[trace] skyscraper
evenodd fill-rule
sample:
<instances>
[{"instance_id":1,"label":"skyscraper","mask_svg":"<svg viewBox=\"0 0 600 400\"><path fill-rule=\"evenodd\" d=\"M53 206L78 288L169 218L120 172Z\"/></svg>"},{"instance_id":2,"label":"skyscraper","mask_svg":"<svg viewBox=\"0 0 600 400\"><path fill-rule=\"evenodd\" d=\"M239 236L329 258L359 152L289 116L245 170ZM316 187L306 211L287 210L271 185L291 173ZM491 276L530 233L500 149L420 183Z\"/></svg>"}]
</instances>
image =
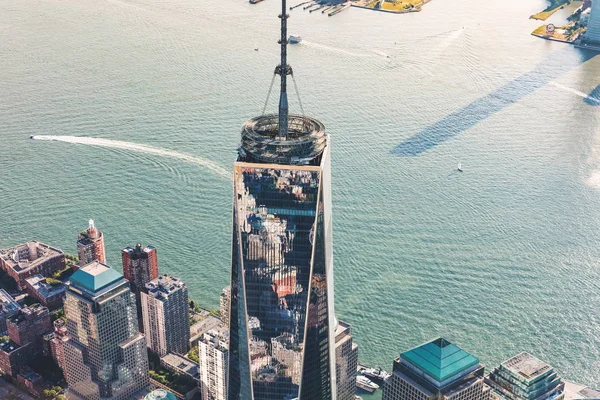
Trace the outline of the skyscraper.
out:
<instances>
[{"instance_id":1,"label":"skyscraper","mask_svg":"<svg viewBox=\"0 0 600 400\"><path fill-rule=\"evenodd\" d=\"M263 115L252 119L243 125L237 160L234 165L234 182L230 325L230 346L228 398L234 400L292 399L297 397L302 400L327 400L336 398L335 339L336 321L334 315L329 138L321 122L303 115L289 114L286 83L293 70L287 63L287 23L286 4L283 0L281 17L281 62L274 71L281 79L279 115Z\"/></svg>"},{"instance_id":2,"label":"skyscraper","mask_svg":"<svg viewBox=\"0 0 600 400\"><path fill-rule=\"evenodd\" d=\"M69 339L64 344L65 367L66 377L69 387L69 399L102 400L106 399L129 400L138 392L145 389L149 383L147 350L144 336L139 332L136 314L135 296L131 292L129 284L120 273L104 264L94 261L73 274L69 283L65 303L65 310Z\"/></svg>"},{"instance_id":3,"label":"skyscraper","mask_svg":"<svg viewBox=\"0 0 600 400\"><path fill-rule=\"evenodd\" d=\"M533 400L537 399L550 400L561 400L565 398L564 388L565 384L557 373L551 366L528 353L524 352L504 362L499 366L493 369L486 378L486 382L492 389L492 400Z\"/></svg>"},{"instance_id":4,"label":"skyscraper","mask_svg":"<svg viewBox=\"0 0 600 400\"><path fill-rule=\"evenodd\" d=\"M394 362L392 375L386 379L383 390L383 400L423 400L446 399L475 400L490 400L490 389L484 382L484 366L480 364L479 359L475 357L453 344L442 338L438 338L401 354Z\"/></svg>"},{"instance_id":5,"label":"skyscraper","mask_svg":"<svg viewBox=\"0 0 600 400\"><path fill-rule=\"evenodd\" d=\"M102 263L106 263L105 254L105 249L103 233L95 227L94 221L90 219L89 222L88 229L83 231L78 235L77 246L79 260L79 266L83 266L96 260Z\"/></svg>"},{"instance_id":6,"label":"skyscraper","mask_svg":"<svg viewBox=\"0 0 600 400\"><path fill-rule=\"evenodd\" d=\"M141 243L137 243L134 248L128 246L122 250L122 254L123 272L126 279L130 282L132 291L135 295L136 299L138 318L140 326L143 329L141 318L142 314L141 303L141 292L147 283L158 277L158 269L157 250L152 246L143 247Z\"/></svg>"},{"instance_id":7,"label":"skyscraper","mask_svg":"<svg viewBox=\"0 0 600 400\"><path fill-rule=\"evenodd\" d=\"M146 284L145 291L141 293L141 299L143 322L148 348L162 357L171 352L181 354L187 353L190 338L188 292L187 287L180 279L166 275L162 275Z\"/></svg>"},{"instance_id":8,"label":"skyscraper","mask_svg":"<svg viewBox=\"0 0 600 400\"><path fill-rule=\"evenodd\" d=\"M600 50L600 0L592 0L591 5L591 12L588 20L587 29L586 33L584 34L580 44L581 47L590 47L595 49Z\"/></svg>"}]
</instances>

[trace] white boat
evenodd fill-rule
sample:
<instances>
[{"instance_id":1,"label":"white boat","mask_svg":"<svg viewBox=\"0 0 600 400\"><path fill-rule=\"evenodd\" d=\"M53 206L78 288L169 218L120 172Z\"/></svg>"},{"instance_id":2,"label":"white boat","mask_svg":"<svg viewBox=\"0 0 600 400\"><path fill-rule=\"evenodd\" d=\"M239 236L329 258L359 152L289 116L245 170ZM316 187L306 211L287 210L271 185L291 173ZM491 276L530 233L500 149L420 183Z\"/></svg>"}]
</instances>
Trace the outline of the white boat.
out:
<instances>
[{"instance_id":1,"label":"white boat","mask_svg":"<svg viewBox=\"0 0 600 400\"><path fill-rule=\"evenodd\" d=\"M357 387L366 391L370 393L372 393L380 387L376 384L366 377L359 374L356 378L356 385Z\"/></svg>"},{"instance_id":2,"label":"white boat","mask_svg":"<svg viewBox=\"0 0 600 400\"><path fill-rule=\"evenodd\" d=\"M463 170L460 162L459 161L457 169L459 172L463 172Z\"/></svg>"},{"instance_id":3,"label":"white boat","mask_svg":"<svg viewBox=\"0 0 600 400\"><path fill-rule=\"evenodd\" d=\"M385 371L380 368L364 368L359 371L361 374L374 381L379 381L383 382L386 379L391 376L388 372Z\"/></svg>"},{"instance_id":4,"label":"white boat","mask_svg":"<svg viewBox=\"0 0 600 400\"><path fill-rule=\"evenodd\" d=\"M288 42L291 44L297 44L301 42L302 40L302 38L300 36L296 35L290 35L288 39Z\"/></svg>"},{"instance_id":5,"label":"white boat","mask_svg":"<svg viewBox=\"0 0 600 400\"><path fill-rule=\"evenodd\" d=\"M255 46L254 50L257 51L259 50L258 45L255 45Z\"/></svg>"}]
</instances>

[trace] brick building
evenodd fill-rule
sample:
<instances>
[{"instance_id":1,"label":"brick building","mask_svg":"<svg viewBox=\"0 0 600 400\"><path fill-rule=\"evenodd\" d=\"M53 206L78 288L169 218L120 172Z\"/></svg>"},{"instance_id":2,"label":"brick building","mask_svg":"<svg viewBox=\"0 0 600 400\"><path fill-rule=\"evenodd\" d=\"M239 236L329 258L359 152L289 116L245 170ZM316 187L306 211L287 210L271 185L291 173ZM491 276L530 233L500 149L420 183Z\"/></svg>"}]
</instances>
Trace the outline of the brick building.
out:
<instances>
[{"instance_id":1,"label":"brick building","mask_svg":"<svg viewBox=\"0 0 600 400\"><path fill-rule=\"evenodd\" d=\"M33 275L40 274L44 276L50 276L57 271L63 270L66 267L64 254L61 250L36 241L32 241L7 249L0 249L0 268L15 280L20 290L22 290L26 288L25 280Z\"/></svg>"}]
</instances>

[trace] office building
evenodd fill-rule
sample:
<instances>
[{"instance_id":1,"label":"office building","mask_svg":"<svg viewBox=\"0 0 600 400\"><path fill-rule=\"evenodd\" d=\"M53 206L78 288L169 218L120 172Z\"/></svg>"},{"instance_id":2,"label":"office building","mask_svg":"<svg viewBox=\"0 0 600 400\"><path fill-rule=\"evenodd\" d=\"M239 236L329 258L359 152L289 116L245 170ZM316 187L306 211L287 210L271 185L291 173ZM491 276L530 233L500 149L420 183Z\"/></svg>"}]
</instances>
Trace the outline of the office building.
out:
<instances>
[{"instance_id":1,"label":"office building","mask_svg":"<svg viewBox=\"0 0 600 400\"><path fill-rule=\"evenodd\" d=\"M401 354L394 362L392 375L384 382L382 400L490 400L490 390L484 382L484 366L480 364L478 359L457 346L442 338L438 338Z\"/></svg>"},{"instance_id":2,"label":"office building","mask_svg":"<svg viewBox=\"0 0 600 400\"><path fill-rule=\"evenodd\" d=\"M12 341L23 347L30 342L32 355L39 355L42 351L43 335L52 331L52 327L51 320L48 308L38 304L33 304L35 305L22 307L16 314L7 319L7 325L8 335Z\"/></svg>"},{"instance_id":3,"label":"office building","mask_svg":"<svg viewBox=\"0 0 600 400\"><path fill-rule=\"evenodd\" d=\"M5 336L0 339L0 374L9 377L15 378L20 370L30 359L30 350L31 344L28 344L21 346Z\"/></svg>"},{"instance_id":4,"label":"office building","mask_svg":"<svg viewBox=\"0 0 600 400\"><path fill-rule=\"evenodd\" d=\"M202 400L227 400L228 358L228 329L226 325L222 325L205 333L198 342L200 373L200 388Z\"/></svg>"},{"instance_id":5,"label":"office building","mask_svg":"<svg viewBox=\"0 0 600 400\"><path fill-rule=\"evenodd\" d=\"M65 269L65 262L64 253L60 250L36 241L31 241L8 249L0 250L0 268L15 280L20 291L26 288L25 280L34 275L40 274L44 276L51 276L55 272Z\"/></svg>"},{"instance_id":6,"label":"office building","mask_svg":"<svg viewBox=\"0 0 600 400\"><path fill-rule=\"evenodd\" d=\"M223 323L227 326L229 325L229 311L230 303L231 289L229 285L222 290L220 297L220 316Z\"/></svg>"},{"instance_id":7,"label":"office building","mask_svg":"<svg viewBox=\"0 0 600 400\"><path fill-rule=\"evenodd\" d=\"M129 283L119 272L100 262L95 261L83 267L73 274L69 283L65 303L65 311L69 338L64 344L64 350L66 378L69 386L68 399L102 400L100 399L129 400L148 387L149 381L148 361L145 338L139 331L136 311L135 298L130 289Z\"/></svg>"},{"instance_id":8,"label":"office building","mask_svg":"<svg viewBox=\"0 0 600 400\"><path fill-rule=\"evenodd\" d=\"M141 293L144 289L146 284L158 277L158 267L157 252L155 248L151 246L144 247L139 242L133 247L127 247L122 250L122 255L123 273L125 277L130 283L132 292L135 294L137 307L138 317L140 327L143 332L143 323L141 318L142 314L141 303Z\"/></svg>"},{"instance_id":9,"label":"office building","mask_svg":"<svg viewBox=\"0 0 600 400\"><path fill-rule=\"evenodd\" d=\"M14 315L18 312L21 307L14 299L13 297L8 294L4 289L0 289L0 336L3 336L7 334L6 321L10 316Z\"/></svg>"},{"instance_id":10,"label":"office building","mask_svg":"<svg viewBox=\"0 0 600 400\"><path fill-rule=\"evenodd\" d=\"M565 396L564 390L565 384L556 372L551 366L528 353L524 352L502 363L498 367L494 368L486 378L486 382L492 389L492 400L563 400Z\"/></svg>"},{"instance_id":11,"label":"office building","mask_svg":"<svg viewBox=\"0 0 600 400\"><path fill-rule=\"evenodd\" d=\"M294 74L287 62L287 8L283 0L281 15L281 61L274 71L281 79L278 115L261 115L248 121L243 126L237 160L234 165L233 234L232 252L229 363L229 400L253 398L257 400L272 399L328 400L336 397L336 370L335 333L337 323L334 316L331 182L329 138L322 123L308 116L289 113L287 95L287 76Z\"/></svg>"},{"instance_id":12,"label":"office building","mask_svg":"<svg viewBox=\"0 0 600 400\"><path fill-rule=\"evenodd\" d=\"M600 0L592 0L590 13L587 25L587 30L581 39L580 46L586 48L591 48L596 50L600 50Z\"/></svg>"},{"instance_id":13,"label":"office building","mask_svg":"<svg viewBox=\"0 0 600 400\"><path fill-rule=\"evenodd\" d=\"M63 306L66 290L66 286L61 282L54 279L48 279L38 274L26 279L25 282L27 293L41 304L51 310L59 309Z\"/></svg>"},{"instance_id":14,"label":"office building","mask_svg":"<svg viewBox=\"0 0 600 400\"><path fill-rule=\"evenodd\" d=\"M78 235L77 246L79 261L79 266L84 266L96 260L102 263L106 263L104 239L103 233L95 227L94 221L90 219L89 222L88 229L83 231Z\"/></svg>"},{"instance_id":15,"label":"office building","mask_svg":"<svg viewBox=\"0 0 600 400\"><path fill-rule=\"evenodd\" d=\"M45 388L45 384L43 379L40 375L36 373L30 368L26 366L21 369L17 376L17 381L21 387L22 387L26 390L31 394L39 398L45 398L42 393Z\"/></svg>"},{"instance_id":16,"label":"office building","mask_svg":"<svg viewBox=\"0 0 600 400\"><path fill-rule=\"evenodd\" d=\"M335 333L336 368L337 400L355 400L357 368L358 362L358 345L353 343L353 339L350 325L340 320Z\"/></svg>"},{"instance_id":17,"label":"office building","mask_svg":"<svg viewBox=\"0 0 600 400\"><path fill-rule=\"evenodd\" d=\"M146 333L147 346L155 353L162 357L168 353L186 354L189 349L188 346L190 337L188 291L186 285L179 279L165 274L145 284L145 291L141 293L141 300L144 329Z\"/></svg>"}]
</instances>

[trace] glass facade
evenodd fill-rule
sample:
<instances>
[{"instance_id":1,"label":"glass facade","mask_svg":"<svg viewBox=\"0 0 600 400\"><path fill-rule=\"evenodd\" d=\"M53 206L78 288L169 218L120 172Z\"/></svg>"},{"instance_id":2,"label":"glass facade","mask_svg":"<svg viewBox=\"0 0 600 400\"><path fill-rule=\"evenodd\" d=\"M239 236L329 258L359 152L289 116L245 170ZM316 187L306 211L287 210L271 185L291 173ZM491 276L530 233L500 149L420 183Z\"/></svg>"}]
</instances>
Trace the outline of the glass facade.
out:
<instances>
[{"instance_id":1,"label":"glass facade","mask_svg":"<svg viewBox=\"0 0 600 400\"><path fill-rule=\"evenodd\" d=\"M335 399L335 366L332 265L331 258L331 231L329 161L326 150L316 165L280 165L236 162L234 173L233 248L230 320L230 366L229 399L280 400L305 399L316 400Z\"/></svg>"}]
</instances>

